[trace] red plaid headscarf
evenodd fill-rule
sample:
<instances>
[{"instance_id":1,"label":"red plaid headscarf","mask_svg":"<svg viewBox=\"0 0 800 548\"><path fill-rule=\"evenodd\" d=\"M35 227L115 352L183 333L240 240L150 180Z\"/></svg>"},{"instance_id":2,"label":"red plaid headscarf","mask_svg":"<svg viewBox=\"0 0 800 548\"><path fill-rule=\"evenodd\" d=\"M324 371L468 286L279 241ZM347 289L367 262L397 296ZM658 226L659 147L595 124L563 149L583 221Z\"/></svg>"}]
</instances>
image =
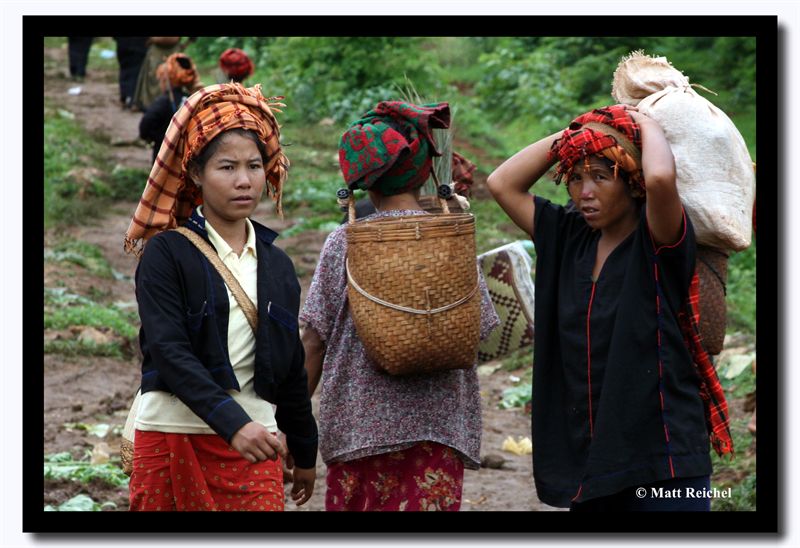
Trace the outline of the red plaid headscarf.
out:
<instances>
[{"instance_id":1,"label":"red plaid headscarf","mask_svg":"<svg viewBox=\"0 0 800 548\"><path fill-rule=\"evenodd\" d=\"M339 147L339 161L344 180L350 189L374 190L388 196L413 190L423 185L430 175L433 156L440 157L433 135L433 128L448 128L450 123L450 109L448 103L419 105L398 101L382 101L360 119L352 123L343 135Z\"/></svg>"},{"instance_id":2,"label":"red plaid headscarf","mask_svg":"<svg viewBox=\"0 0 800 548\"><path fill-rule=\"evenodd\" d=\"M268 193L276 203L277 213L282 216L281 199L282 189L290 163L282 151L279 139L279 126L273 112L286 105L275 102L283 97L263 98L260 84L248 89L237 83L208 86L191 95L173 116L137 208L125 236L125 251L139 253L144 241L161 231L171 229L181 224L190 216L193 209L202 203L201 193L188 176L187 165L215 137L228 129L242 128L254 131L265 146L268 158L264 165Z\"/></svg>"},{"instance_id":3,"label":"red plaid headscarf","mask_svg":"<svg viewBox=\"0 0 800 548\"><path fill-rule=\"evenodd\" d=\"M639 127L622 106L615 105L596 109L583 114L572 121L559 139L554 142L548 154L548 162L557 159L559 163L556 169L556 182L559 183L564 175L568 177L577 162L582 159L587 162L590 155L603 155L614 163L614 176L617 177L619 167L629 174L632 186L644 191L644 181L641 169L641 136Z\"/></svg>"},{"instance_id":4,"label":"red plaid headscarf","mask_svg":"<svg viewBox=\"0 0 800 548\"><path fill-rule=\"evenodd\" d=\"M219 60L220 69L229 77L239 81L243 80L253 73L254 69L254 64L244 51L238 48L229 48L222 53Z\"/></svg>"},{"instance_id":5,"label":"red plaid headscarf","mask_svg":"<svg viewBox=\"0 0 800 548\"><path fill-rule=\"evenodd\" d=\"M644 179L641 168L641 135L639 127L622 106L615 105L593 110L574 119L559 139L554 142L548 154L548 160L559 159L559 164L556 170L556 181L559 182L564 175L568 177L577 162L583 159L586 163L591 155L601 155L614 162L614 177L620 167L629 174L632 189L645 190ZM678 315L678 322L700 382L699 392L704 405L707 426L712 447L720 456L733 453L733 443L730 431L727 402L713 363L703 346L699 330L699 314L697 308L699 296L699 278L695 273L685 305Z\"/></svg>"}]
</instances>

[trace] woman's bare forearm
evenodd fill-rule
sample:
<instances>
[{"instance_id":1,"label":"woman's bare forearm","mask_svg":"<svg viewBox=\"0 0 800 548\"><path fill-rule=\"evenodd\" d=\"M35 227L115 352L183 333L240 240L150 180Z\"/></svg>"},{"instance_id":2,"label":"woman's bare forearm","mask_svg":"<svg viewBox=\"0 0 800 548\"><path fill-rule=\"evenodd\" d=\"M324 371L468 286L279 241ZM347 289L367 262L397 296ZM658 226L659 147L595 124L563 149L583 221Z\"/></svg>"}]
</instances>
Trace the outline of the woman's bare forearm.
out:
<instances>
[{"instance_id":1,"label":"woman's bare forearm","mask_svg":"<svg viewBox=\"0 0 800 548\"><path fill-rule=\"evenodd\" d=\"M494 198L516 225L532 236L533 228L534 203L528 191L537 180L541 178L555 162L546 160L553 143L562 135L561 130L532 144L521 150L498 167L487 179L487 185Z\"/></svg>"}]
</instances>

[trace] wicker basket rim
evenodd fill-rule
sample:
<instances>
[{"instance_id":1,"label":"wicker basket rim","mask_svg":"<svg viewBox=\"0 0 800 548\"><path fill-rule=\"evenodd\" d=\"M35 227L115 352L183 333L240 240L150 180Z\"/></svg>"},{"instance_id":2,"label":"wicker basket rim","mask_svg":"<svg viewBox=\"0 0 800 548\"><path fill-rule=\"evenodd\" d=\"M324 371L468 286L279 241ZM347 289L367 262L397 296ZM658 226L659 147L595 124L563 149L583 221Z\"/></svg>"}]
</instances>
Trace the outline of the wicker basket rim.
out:
<instances>
[{"instance_id":1,"label":"wicker basket rim","mask_svg":"<svg viewBox=\"0 0 800 548\"><path fill-rule=\"evenodd\" d=\"M474 224L475 220L474 215L467 213L453 213L443 214L429 214L402 216L386 218L366 219L359 220L352 224L347 225L347 230L368 230L372 227L378 226L387 227L397 226L407 228L416 224L422 224L432 226L442 225L446 226L459 224L464 225Z\"/></svg>"}]
</instances>

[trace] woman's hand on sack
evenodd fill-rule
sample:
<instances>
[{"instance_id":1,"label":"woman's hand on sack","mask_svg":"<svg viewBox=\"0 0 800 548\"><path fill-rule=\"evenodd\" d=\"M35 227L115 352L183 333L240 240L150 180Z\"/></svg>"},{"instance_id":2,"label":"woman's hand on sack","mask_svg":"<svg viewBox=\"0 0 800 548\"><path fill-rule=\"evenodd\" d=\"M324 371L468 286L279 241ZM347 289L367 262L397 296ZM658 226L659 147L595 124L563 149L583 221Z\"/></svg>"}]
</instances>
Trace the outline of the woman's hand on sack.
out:
<instances>
[{"instance_id":1,"label":"woman's hand on sack","mask_svg":"<svg viewBox=\"0 0 800 548\"><path fill-rule=\"evenodd\" d=\"M266 427L252 420L235 433L231 440L231 446L250 462L254 463L266 460L276 460L279 456L285 459L288 453L285 445L276 435L269 432Z\"/></svg>"},{"instance_id":2,"label":"woman's hand on sack","mask_svg":"<svg viewBox=\"0 0 800 548\"><path fill-rule=\"evenodd\" d=\"M297 506L305 504L310 498L313 493L316 476L316 468L306 469L293 466L293 483L291 492L291 496Z\"/></svg>"},{"instance_id":3,"label":"woman's hand on sack","mask_svg":"<svg viewBox=\"0 0 800 548\"><path fill-rule=\"evenodd\" d=\"M637 106L622 104L618 105L624 107L626 111L631 117L633 121L640 125L645 124L651 123L657 125L657 122L648 116L639 111Z\"/></svg>"}]
</instances>

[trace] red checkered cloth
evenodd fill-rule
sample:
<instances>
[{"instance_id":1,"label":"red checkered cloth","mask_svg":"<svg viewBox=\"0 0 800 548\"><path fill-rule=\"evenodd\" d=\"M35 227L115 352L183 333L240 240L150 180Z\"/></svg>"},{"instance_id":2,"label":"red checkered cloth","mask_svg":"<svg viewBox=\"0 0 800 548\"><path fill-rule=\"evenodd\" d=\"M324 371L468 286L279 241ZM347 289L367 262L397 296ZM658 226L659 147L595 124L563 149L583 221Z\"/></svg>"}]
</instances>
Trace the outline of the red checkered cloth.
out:
<instances>
[{"instance_id":1,"label":"red checkered cloth","mask_svg":"<svg viewBox=\"0 0 800 548\"><path fill-rule=\"evenodd\" d=\"M559 139L554 142L548 154L548 161L559 160L556 170L556 182L559 183L566 174L567 178L577 162L582 159L588 163L588 156L600 154L614 162L615 178L619 167L629 173L632 183L644 190L644 180L641 170L641 135L639 127L622 106L615 105L596 109L581 115L572 121Z\"/></svg>"},{"instance_id":2,"label":"red checkered cloth","mask_svg":"<svg viewBox=\"0 0 800 548\"><path fill-rule=\"evenodd\" d=\"M276 203L277 213L282 216L281 196L290 163L281 149L279 137L279 126L273 112L286 105L275 101L283 97L263 98L260 85L248 88L236 83L206 86L189 97L172 118L141 198L125 236L125 252L140 254L144 241L161 231L171 229L182 224L190 215L193 209L202 203L201 193L187 173L187 163L195 156L216 136L229 129L242 128L254 131L265 145L268 158L264 165L267 182L267 191Z\"/></svg>"},{"instance_id":3,"label":"red checkered cloth","mask_svg":"<svg viewBox=\"0 0 800 548\"><path fill-rule=\"evenodd\" d=\"M430 175L433 156L441 156L434 139L432 129L437 128L448 128L450 123L450 109L448 103L420 105L397 101L382 101L360 119L352 123L343 135L339 147L339 161L344 180L350 189L373 190L388 196L410 191L422 186Z\"/></svg>"},{"instance_id":4,"label":"red checkered cloth","mask_svg":"<svg viewBox=\"0 0 800 548\"><path fill-rule=\"evenodd\" d=\"M452 157L452 179L455 184L454 190L458 194L465 197L471 197L471 188L474 182L473 173L477 166L453 150Z\"/></svg>"},{"instance_id":5,"label":"red checkered cloth","mask_svg":"<svg viewBox=\"0 0 800 548\"><path fill-rule=\"evenodd\" d=\"M714 366L702 343L699 328L699 275L695 272L690 288L689 297L684 311L679 313L678 320L684 337L684 341L691 354L695 368L701 378L700 395L704 403L707 425L712 446L718 455L734 454L733 440L731 435L727 401Z\"/></svg>"}]
</instances>

